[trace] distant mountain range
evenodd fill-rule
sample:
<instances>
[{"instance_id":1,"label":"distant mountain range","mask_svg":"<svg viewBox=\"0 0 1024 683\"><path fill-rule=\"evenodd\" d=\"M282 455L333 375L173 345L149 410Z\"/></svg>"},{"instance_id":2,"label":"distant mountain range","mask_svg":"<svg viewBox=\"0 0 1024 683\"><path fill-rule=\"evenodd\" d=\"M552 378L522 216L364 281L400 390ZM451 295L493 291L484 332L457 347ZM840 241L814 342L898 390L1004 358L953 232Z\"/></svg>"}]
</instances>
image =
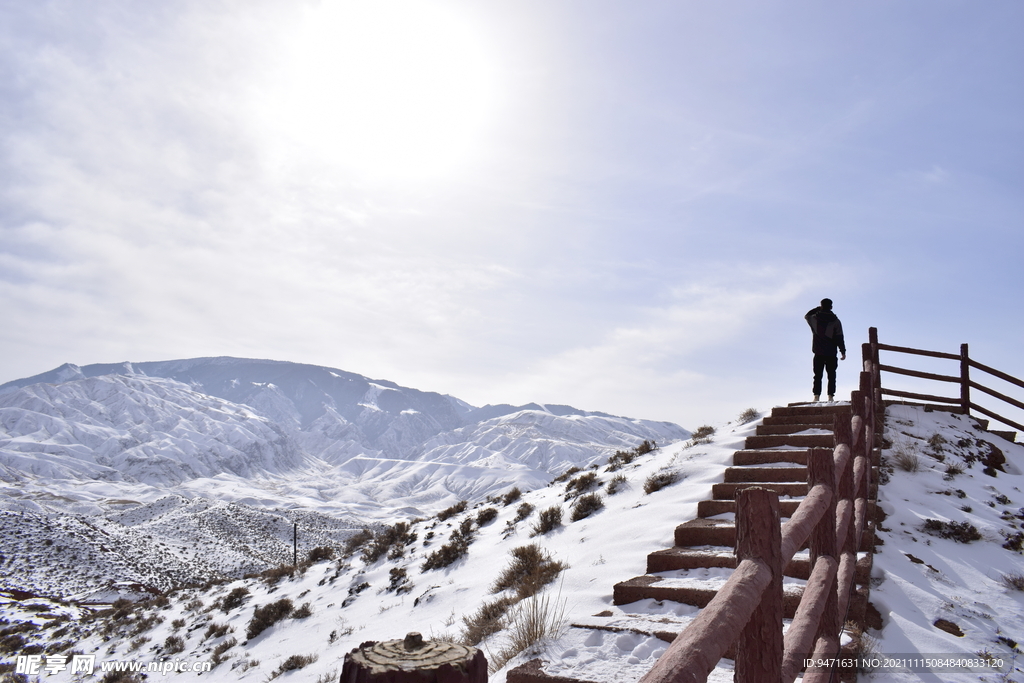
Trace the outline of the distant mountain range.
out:
<instances>
[{"instance_id":1,"label":"distant mountain range","mask_svg":"<svg viewBox=\"0 0 1024 683\"><path fill-rule=\"evenodd\" d=\"M147 502L171 492L261 505L315 507L375 518L382 508L431 509L466 497L483 496L512 484L536 487L571 466L587 466L646 439L663 443L687 438L691 433L675 424L619 417L560 405L490 405L478 408L451 396L422 391L336 369L290 362L217 357L155 362L61 366L46 373L0 385L0 479L25 491L45 491L81 504L102 504L103 498L136 498ZM70 490L60 482L90 483ZM114 488L96 487L102 481Z\"/></svg>"}]
</instances>

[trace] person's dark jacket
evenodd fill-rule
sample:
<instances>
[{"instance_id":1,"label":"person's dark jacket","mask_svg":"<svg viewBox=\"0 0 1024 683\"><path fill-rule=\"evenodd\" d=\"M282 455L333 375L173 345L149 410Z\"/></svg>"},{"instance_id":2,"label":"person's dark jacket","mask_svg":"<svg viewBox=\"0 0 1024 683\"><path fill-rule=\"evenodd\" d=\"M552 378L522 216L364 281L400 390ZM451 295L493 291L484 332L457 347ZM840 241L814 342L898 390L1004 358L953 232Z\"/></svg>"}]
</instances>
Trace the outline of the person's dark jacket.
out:
<instances>
[{"instance_id":1,"label":"person's dark jacket","mask_svg":"<svg viewBox=\"0 0 1024 683\"><path fill-rule=\"evenodd\" d=\"M812 350L814 354L828 355L833 357L837 355L837 350L845 356L846 350L841 322L833 311L818 307L806 313L805 318L811 328L813 333Z\"/></svg>"}]
</instances>

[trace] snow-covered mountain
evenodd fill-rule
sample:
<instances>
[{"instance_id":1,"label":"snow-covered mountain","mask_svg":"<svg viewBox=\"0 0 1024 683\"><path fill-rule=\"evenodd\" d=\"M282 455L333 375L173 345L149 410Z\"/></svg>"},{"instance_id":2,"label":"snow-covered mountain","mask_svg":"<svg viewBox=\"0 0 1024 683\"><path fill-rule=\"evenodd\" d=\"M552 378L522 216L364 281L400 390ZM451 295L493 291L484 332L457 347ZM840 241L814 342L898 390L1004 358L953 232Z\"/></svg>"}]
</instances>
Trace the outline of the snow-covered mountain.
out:
<instances>
[{"instance_id":1,"label":"snow-covered mountain","mask_svg":"<svg viewBox=\"0 0 1024 683\"><path fill-rule=\"evenodd\" d=\"M137 496L148 487L161 491L181 485L195 493L253 503L287 504L288 493L327 504L403 507L447 503L450 498L484 495L511 482L535 485L570 466L585 465L646 440L671 443L690 434L676 424L624 418L561 406L473 406L450 396L416 390L334 369L294 363L221 357L133 364L65 365L44 374L0 385L0 479L11 484L49 486L58 481L108 482L123 495L127 483Z\"/></svg>"},{"instance_id":2,"label":"snow-covered mountain","mask_svg":"<svg viewBox=\"0 0 1024 683\"><path fill-rule=\"evenodd\" d=\"M633 448L646 440L664 444L686 439L691 433L675 424L619 417L562 406L473 406L455 398L331 369L294 363L224 358L164 362L60 367L50 372L0 386L0 536L10 564L4 587L66 597L90 594L114 581L156 589L263 570L289 559L292 524L300 523L300 548L339 544L352 530L401 518L423 517L463 500L475 502L511 489L536 490L567 469L601 463L617 450Z\"/></svg>"}]
</instances>

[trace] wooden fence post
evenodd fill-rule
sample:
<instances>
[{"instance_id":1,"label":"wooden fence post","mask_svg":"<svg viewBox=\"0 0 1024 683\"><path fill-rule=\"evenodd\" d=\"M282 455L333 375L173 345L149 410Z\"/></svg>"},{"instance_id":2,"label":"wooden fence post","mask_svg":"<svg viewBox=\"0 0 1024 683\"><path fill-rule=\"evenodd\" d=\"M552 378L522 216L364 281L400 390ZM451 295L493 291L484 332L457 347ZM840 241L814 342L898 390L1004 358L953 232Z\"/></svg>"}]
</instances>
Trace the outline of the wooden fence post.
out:
<instances>
[{"instance_id":1,"label":"wooden fence post","mask_svg":"<svg viewBox=\"0 0 1024 683\"><path fill-rule=\"evenodd\" d=\"M880 430L882 421L878 411L882 410L883 403L882 403L880 367L878 343L878 332L876 327L869 327L869 342L871 354L871 379L872 385L871 400L872 406L875 416L873 423L874 433L878 434Z\"/></svg>"},{"instance_id":2,"label":"wooden fence post","mask_svg":"<svg viewBox=\"0 0 1024 683\"><path fill-rule=\"evenodd\" d=\"M969 367L968 344L962 343L960 349L960 373L961 377L960 390L960 402L965 415L970 415L970 409L971 405L970 398L970 384Z\"/></svg>"},{"instance_id":3,"label":"wooden fence post","mask_svg":"<svg viewBox=\"0 0 1024 683\"><path fill-rule=\"evenodd\" d=\"M754 486L737 493L736 532L736 554L738 562L748 559L760 560L772 571L772 579L761 595L760 602L741 633L736 648L735 681L778 681L781 677L783 652L783 570L781 556L781 532L778 493Z\"/></svg>"}]
</instances>

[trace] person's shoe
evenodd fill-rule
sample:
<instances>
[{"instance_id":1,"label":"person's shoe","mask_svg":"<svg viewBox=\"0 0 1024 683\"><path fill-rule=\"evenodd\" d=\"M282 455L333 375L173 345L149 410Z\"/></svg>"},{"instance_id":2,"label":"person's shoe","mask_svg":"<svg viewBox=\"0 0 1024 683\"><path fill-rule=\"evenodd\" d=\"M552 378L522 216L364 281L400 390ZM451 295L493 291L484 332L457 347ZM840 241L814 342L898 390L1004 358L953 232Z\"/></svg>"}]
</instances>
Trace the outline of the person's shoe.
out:
<instances>
[{"instance_id":1,"label":"person's shoe","mask_svg":"<svg viewBox=\"0 0 1024 683\"><path fill-rule=\"evenodd\" d=\"M819 394L815 394L813 397L813 402L820 402L820 396Z\"/></svg>"},{"instance_id":2,"label":"person's shoe","mask_svg":"<svg viewBox=\"0 0 1024 683\"><path fill-rule=\"evenodd\" d=\"M832 394L828 395L828 402L832 403L833 401L834 403L834 395L830 395Z\"/></svg>"}]
</instances>

